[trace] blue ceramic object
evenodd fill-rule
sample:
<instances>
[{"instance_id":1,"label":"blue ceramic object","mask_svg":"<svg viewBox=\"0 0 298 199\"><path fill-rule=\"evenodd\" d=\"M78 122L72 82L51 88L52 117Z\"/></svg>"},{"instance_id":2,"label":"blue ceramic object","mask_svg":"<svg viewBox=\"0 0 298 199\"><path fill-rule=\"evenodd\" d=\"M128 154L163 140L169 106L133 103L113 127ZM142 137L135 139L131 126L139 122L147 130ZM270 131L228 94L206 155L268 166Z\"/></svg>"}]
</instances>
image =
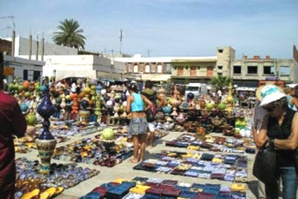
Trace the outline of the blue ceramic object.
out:
<instances>
[{"instance_id":1,"label":"blue ceramic object","mask_svg":"<svg viewBox=\"0 0 298 199\"><path fill-rule=\"evenodd\" d=\"M40 104L37 109L37 112L41 115L44 120L42 124L43 126L43 131L38 138L38 139L45 140L54 139L54 137L50 132L49 130L50 124L49 118L56 112L56 108L53 105L50 99L49 90L48 86L46 86L46 88L43 93L44 95L44 96Z\"/></svg>"},{"instance_id":2,"label":"blue ceramic object","mask_svg":"<svg viewBox=\"0 0 298 199\"><path fill-rule=\"evenodd\" d=\"M172 110L173 109L169 106L166 106L162 108L163 112L166 114L170 114Z\"/></svg>"},{"instance_id":3,"label":"blue ceramic object","mask_svg":"<svg viewBox=\"0 0 298 199\"><path fill-rule=\"evenodd\" d=\"M191 92L187 94L187 99L189 100L193 100L195 96L193 96L195 95Z\"/></svg>"}]
</instances>

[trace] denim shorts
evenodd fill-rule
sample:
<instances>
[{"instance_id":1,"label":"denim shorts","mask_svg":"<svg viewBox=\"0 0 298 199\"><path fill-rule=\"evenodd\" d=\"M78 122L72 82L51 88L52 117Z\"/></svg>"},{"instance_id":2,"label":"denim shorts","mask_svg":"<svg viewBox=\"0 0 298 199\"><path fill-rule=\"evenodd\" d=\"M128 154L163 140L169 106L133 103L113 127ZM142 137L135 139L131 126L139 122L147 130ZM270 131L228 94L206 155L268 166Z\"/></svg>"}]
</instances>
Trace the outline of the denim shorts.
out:
<instances>
[{"instance_id":1,"label":"denim shorts","mask_svg":"<svg viewBox=\"0 0 298 199\"><path fill-rule=\"evenodd\" d=\"M146 117L136 117L138 118L133 118L131 119L129 127L128 132L130 135L134 135L147 134L148 123Z\"/></svg>"}]
</instances>

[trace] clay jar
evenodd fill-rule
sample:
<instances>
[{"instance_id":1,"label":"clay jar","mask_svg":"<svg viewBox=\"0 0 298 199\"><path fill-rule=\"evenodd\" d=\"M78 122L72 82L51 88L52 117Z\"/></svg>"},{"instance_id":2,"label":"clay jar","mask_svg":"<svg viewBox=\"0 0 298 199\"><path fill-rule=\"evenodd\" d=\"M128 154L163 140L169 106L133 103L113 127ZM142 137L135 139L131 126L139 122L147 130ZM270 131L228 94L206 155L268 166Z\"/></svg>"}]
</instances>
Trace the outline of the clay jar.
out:
<instances>
[{"instance_id":1,"label":"clay jar","mask_svg":"<svg viewBox=\"0 0 298 199\"><path fill-rule=\"evenodd\" d=\"M205 109L206 107L206 103L204 99L201 99L199 103L200 107L200 109Z\"/></svg>"},{"instance_id":2,"label":"clay jar","mask_svg":"<svg viewBox=\"0 0 298 199\"><path fill-rule=\"evenodd\" d=\"M198 140L203 140L206 134L206 129L203 127L197 127L196 132L197 141Z\"/></svg>"}]
</instances>

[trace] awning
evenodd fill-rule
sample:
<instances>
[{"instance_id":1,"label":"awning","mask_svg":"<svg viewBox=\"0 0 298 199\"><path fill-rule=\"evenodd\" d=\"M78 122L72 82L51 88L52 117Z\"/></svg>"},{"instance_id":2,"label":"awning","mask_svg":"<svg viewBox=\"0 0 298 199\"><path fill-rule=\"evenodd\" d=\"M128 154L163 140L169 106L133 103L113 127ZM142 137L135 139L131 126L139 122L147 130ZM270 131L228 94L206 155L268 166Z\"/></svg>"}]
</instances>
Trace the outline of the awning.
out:
<instances>
[{"instance_id":1,"label":"awning","mask_svg":"<svg viewBox=\"0 0 298 199\"><path fill-rule=\"evenodd\" d=\"M56 78L55 76L56 81L62 80L62 79L74 77L79 78L85 78L96 79L96 72L95 70L89 71L91 70L57 70L56 73Z\"/></svg>"},{"instance_id":2,"label":"awning","mask_svg":"<svg viewBox=\"0 0 298 199\"><path fill-rule=\"evenodd\" d=\"M168 81L166 80L171 79L171 75L169 74L170 75L160 74L153 74L155 75L149 74L142 74L142 80L146 80L157 81ZM140 79L140 77L137 78Z\"/></svg>"}]
</instances>

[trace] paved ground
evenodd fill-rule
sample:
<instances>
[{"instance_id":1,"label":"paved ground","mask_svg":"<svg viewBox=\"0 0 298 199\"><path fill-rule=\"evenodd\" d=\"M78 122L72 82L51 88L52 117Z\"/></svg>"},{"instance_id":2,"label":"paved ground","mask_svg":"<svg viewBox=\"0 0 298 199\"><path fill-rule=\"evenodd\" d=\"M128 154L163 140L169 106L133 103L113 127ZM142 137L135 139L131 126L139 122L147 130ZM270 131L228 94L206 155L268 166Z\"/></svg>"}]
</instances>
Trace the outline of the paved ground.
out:
<instances>
[{"instance_id":1,"label":"paved ground","mask_svg":"<svg viewBox=\"0 0 298 199\"><path fill-rule=\"evenodd\" d=\"M152 172L133 170L133 168L136 164L129 162L129 158L122 163L111 168L106 167L102 167L88 164L79 164L83 167L88 167L100 170L100 174L94 177L82 182L76 186L72 188L66 190L60 195L55 198L60 199L75 199L80 197L92 191L95 187L99 186L104 183L112 181L118 178L131 179L137 176L144 177L154 177L158 178L178 180L179 182L196 183L214 183L221 184L229 186L232 183L230 182L218 180L212 180L190 177L181 176L177 175L163 174ZM155 142L155 146L152 148L147 147L146 152L146 158L152 157L152 154L159 152L162 150L181 151L187 151L187 149L182 148L166 147L165 144L166 141L176 139L182 132L170 132L168 135L160 139ZM246 154L248 157L248 177L249 181L247 184L247 198L252 199L256 198L257 182L255 178L251 174L254 155L252 154ZM32 160L37 159L37 150L27 154L17 154L17 157L24 156ZM74 141L83 138L81 137L74 137L69 141L65 143L61 143L56 146L59 146L65 145ZM51 162L64 163L63 161L54 160ZM93 134L85 137L93 137L97 134Z\"/></svg>"}]
</instances>

